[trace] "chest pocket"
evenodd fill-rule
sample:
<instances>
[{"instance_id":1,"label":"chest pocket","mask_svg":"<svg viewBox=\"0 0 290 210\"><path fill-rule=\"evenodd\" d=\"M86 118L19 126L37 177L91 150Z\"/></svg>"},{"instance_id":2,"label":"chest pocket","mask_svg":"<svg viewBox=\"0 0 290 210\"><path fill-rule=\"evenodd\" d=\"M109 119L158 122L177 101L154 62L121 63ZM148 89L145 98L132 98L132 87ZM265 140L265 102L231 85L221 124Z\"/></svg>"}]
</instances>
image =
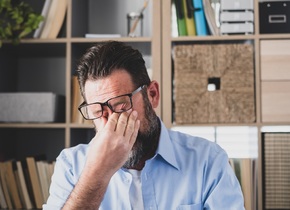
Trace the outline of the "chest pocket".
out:
<instances>
[{"instance_id":1,"label":"chest pocket","mask_svg":"<svg viewBox=\"0 0 290 210\"><path fill-rule=\"evenodd\" d=\"M199 204L184 205L181 205L176 208L176 210L202 210L202 206L201 203L197 203Z\"/></svg>"}]
</instances>

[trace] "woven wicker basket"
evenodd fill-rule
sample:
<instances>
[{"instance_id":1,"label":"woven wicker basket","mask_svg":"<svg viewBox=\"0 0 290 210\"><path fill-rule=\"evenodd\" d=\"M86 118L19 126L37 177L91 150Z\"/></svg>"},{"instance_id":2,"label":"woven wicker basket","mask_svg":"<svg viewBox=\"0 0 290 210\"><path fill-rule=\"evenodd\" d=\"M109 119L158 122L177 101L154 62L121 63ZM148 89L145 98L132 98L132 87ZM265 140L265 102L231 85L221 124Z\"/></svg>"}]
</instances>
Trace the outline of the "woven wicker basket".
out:
<instances>
[{"instance_id":1,"label":"woven wicker basket","mask_svg":"<svg viewBox=\"0 0 290 210\"><path fill-rule=\"evenodd\" d=\"M174 115L176 124L203 123L240 123L255 122L255 116L254 82L253 53L253 46L249 44L210 44L204 45L195 44L193 45L176 45L174 48L174 79L173 83L174 93ZM216 88L218 88L214 91L208 91L208 85L213 81Z\"/></svg>"}]
</instances>

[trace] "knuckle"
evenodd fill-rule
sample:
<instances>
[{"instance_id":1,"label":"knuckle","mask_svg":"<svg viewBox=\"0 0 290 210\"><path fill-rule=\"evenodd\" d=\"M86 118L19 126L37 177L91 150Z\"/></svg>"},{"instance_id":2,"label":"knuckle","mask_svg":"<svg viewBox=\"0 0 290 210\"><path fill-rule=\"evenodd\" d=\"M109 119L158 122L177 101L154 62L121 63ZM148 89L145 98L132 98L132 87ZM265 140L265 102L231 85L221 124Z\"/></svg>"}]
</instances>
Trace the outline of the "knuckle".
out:
<instances>
[{"instance_id":1,"label":"knuckle","mask_svg":"<svg viewBox=\"0 0 290 210\"><path fill-rule=\"evenodd\" d=\"M128 124L126 130L129 132L133 132L134 130L134 126L132 124Z\"/></svg>"},{"instance_id":2,"label":"knuckle","mask_svg":"<svg viewBox=\"0 0 290 210\"><path fill-rule=\"evenodd\" d=\"M126 126L127 122L127 120L123 118L121 118L118 120L118 124Z\"/></svg>"}]
</instances>

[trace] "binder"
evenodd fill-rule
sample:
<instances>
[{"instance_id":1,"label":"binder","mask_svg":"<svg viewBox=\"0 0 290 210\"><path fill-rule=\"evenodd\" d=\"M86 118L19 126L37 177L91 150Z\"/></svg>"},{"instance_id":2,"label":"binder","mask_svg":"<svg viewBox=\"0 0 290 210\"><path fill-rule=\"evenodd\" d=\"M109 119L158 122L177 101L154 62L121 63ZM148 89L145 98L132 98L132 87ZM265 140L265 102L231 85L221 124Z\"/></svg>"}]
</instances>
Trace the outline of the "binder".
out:
<instances>
[{"instance_id":1,"label":"binder","mask_svg":"<svg viewBox=\"0 0 290 210\"><path fill-rule=\"evenodd\" d=\"M192 0L194 9L194 16L196 28L196 33L198 36L202 36L209 35L207 24L205 17L204 11L203 4L202 0Z\"/></svg>"},{"instance_id":2,"label":"binder","mask_svg":"<svg viewBox=\"0 0 290 210\"><path fill-rule=\"evenodd\" d=\"M185 15L184 14L182 0L174 0L174 1L176 8L177 19L178 31L178 35L181 36L186 36L187 34L185 19Z\"/></svg>"},{"instance_id":3,"label":"binder","mask_svg":"<svg viewBox=\"0 0 290 210\"><path fill-rule=\"evenodd\" d=\"M186 28L187 30L187 35L191 36L195 36L196 34L196 30L194 18L193 13L192 7L193 8L192 0L182 0L185 17Z\"/></svg>"}]
</instances>

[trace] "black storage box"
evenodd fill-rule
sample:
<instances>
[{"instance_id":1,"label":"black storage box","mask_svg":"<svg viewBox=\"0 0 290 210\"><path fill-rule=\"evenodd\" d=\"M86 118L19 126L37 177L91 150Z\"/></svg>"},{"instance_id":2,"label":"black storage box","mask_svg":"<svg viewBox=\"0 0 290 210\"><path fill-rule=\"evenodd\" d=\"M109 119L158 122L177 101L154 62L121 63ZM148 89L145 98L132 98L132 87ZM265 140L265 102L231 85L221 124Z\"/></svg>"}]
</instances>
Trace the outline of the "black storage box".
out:
<instances>
[{"instance_id":1,"label":"black storage box","mask_svg":"<svg viewBox=\"0 0 290 210\"><path fill-rule=\"evenodd\" d=\"M273 1L264 0L260 0L259 3L259 16L260 30L260 34L279 33L290 33L290 0L279 1L271 0Z\"/></svg>"}]
</instances>

